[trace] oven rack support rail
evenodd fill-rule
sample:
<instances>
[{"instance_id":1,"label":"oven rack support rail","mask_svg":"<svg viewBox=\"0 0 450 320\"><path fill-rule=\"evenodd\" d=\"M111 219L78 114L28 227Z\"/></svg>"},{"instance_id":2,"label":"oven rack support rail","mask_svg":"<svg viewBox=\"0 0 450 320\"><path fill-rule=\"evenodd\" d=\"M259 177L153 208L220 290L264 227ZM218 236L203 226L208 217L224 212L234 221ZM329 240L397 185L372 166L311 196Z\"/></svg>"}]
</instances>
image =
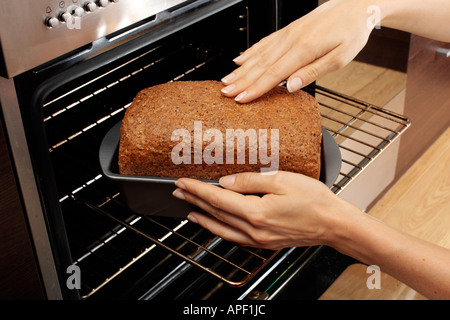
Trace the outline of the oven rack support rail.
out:
<instances>
[{"instance_id":1,"label":"oven rack support rail","mask_svg":"<svg viewBox=\"0 0 450 320\"><path fill-rule=\"evenodd\" d=\"M134 215L126 221L117 218L103 207L111 204L122 206L122 210L128 210L119 199L121 194L116 194L100 205L94 204L84 200L76 195L72 195L73 200L80 202L94 211L118 223L125 230L133 232L153 244L141 252L128 263L112 274L104 281L92 288L82 298L87 299L109 283L140 259L149 253L157 246L161 247L185 261L179 267L168 274L166 278L175 279L187 268L194 266L220 279L231 286L239 287L246 284L280 252L248 248L244 248L221 239L200 228L195 234L186 234L183 230L194 224L182 219L174 226L167 226L149 216ZM322 124L331 134L337 142L342 154L342 166L341 171L335 183L330 188L337 196L353 181L403 133L410 125L409 120L403 116L373 105L319 86L315 85L305 89L314 93L320 105L322 117ZM156 236L140 229L141 222L149 223L163 230L164 236ZM108 241L104 240L96 249L82 257L74 263L81 263ZM203 234L200 241L195 240L199 234ZM172 242L177 245L168 244L168 238ZM119 236L121 232L116 232L113 236ZM165 279L166 285L171 282ZM173 241L175 237L180 241ZM217 249L221 246L226 248Z\"/></svg>"}]
</instances>

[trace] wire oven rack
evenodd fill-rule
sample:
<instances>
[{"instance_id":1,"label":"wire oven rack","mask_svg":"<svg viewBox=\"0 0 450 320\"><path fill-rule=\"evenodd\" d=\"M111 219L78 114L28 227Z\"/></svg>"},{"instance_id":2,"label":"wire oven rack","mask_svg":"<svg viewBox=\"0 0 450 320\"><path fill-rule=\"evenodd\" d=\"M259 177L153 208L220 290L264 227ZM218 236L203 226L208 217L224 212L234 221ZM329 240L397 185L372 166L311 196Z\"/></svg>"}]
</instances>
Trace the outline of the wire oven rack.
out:
<instances>
[{"instance_id":1,"label":"wire oven rack","mask_svg":"<svg viewBox=\"0 0 450 320\"><path fill-rule=\"evenodd\" d=\"M340 174L331 188L334 193L338 195L384 151L389 146L409 127L410 122L406 117L374 105L314 84L309 91L313 90L321 108L322 126L326 128L335 139L339 146L342 156L342 165Z\"/></svg>"},{"instance_id":2,"label":"wire oven rack","mask_svg":"<svg viewBox=\"0 0 450 320\"><path fill-rule=\"evenodd\" d=\"M92 274L83 273L84 282L81 291L82 298L87 299L122 275L133 272L136 265L152 261L152 271L161 268L165 270L158 283L168 282L193 265L218 278L231 286L239 287L247 283L277 255L278 251L242 247L223 240L198 226L183 219L170 217L144 216L135 214L127 208L119 190L112 183L102 176L99 169L82 170L78 176L74 168L69 168L73 176L80 179L76 186L63 191L60 200L60 205L67 224L74 224L85 215L94 221L77 232L69 232L69 237L77 238L79 243L71 248L75 264L84 270L92 270ZM332 135L339 145L342 155L342 168L339 176L330 189L337 195L341 192L372 162L408 128L410 122L404 117L370 104L318 86L311 86L307 90L314 93L320 104L322 116L322 124ZM103 114L77 132L59 138L52 143L49 151L55 159L70 160L71 156L62 156L64 149L78 149L72 145L78 140L83 154L92 144L91 136L102 136L108 126L120 120L130 103L123 102L107 115ZM43 121L50 124L65 113L69 119L71 112L98 97L104 96L106 92L135 77L147 69L163 63L162 59L123 75L120 79L109 83L103 79L121 68L118 68L90 82L104 82L104 86L76 101L47 113ZM189 68L171 81L187 77L207 64L207 62L188 67ZM53 104L58 104L73 92L69 92L47 103L44 107L51 110ZM168 267L164 264L170 255L180 258L181 263ZM147 55L146 53L123 65L131 64ZM85 90L89 82L76 90ZM93 150L98 150L94 143Z\"/></svg>"}]
</instances>

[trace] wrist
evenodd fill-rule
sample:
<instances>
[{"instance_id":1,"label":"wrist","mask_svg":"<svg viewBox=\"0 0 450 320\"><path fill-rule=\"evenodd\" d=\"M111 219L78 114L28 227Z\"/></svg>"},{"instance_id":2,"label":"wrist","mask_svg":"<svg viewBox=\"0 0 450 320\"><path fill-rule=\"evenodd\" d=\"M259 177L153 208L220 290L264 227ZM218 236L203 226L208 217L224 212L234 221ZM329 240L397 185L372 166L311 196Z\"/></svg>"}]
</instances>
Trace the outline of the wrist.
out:
<instances>
[{"instance_id":1,"label":"wrist","mask_svg":"<svg viewBox=\"0 0 450 320\"><path fill-rule=\"evenodd\" d=\"M358 1L361 9L366 15L366 21L367 27L372 29L376 26L387 26L390 22L391 18L395 13L398 7L397 3L401 1L398 0L394 1L390 0L365 0L361 1Z\"/></svg>"},{"instance_id":2,"label":"wrist","mask_svg":"<svg viewBox=\"0 0 450 320\"><path fill-rule=\"evenodd\" d=\"M376 5L379 9L381 24L382 26L389 27L393 27L395 23L398 20L397 13L400 12L405 9L401 7L405 5L403 4L403 0L398 0L394 1L390 0L379 0L373 5Z\"/></svg>"},{"instance_id":3,"label":"wrist","mask_svg":"<svg viewBox=\"0 0 450 320\"><path fill-rule=\"evenodd\" d=\"M403 234L398 232L381 221L363 212L357 208L350 205L345 213L340 216L336 216L334 224L334 228L329 246L344 254L354 258L363 263L370 264L379 264L380 259L386 256L393 257L399 249L399 244Z\"/></svg>"},{"instance_id":4,"label":"wrist","mask_svg":"<svg viewBox=\"0 0 450 320\"><path fill-rule=\"evenodd\" d=\"M341 203L333 207L334 212L329 218L327 238L324 244L333 248L343 254L351 257L363 263L372 264L376 262L380 256L386 253L382 248L387 249L389 243L384 243L390 236L391 229L382 222L365 213L355 206L342 199L338 198Z\"/></svg>"},{"instance_id":5,"label":"wrist","mask_svg":"<svg viewBox=\"0 0 450 320\"><path fill-rule=\"evenodd\" d=\"M333 205L325 210L321 210L324 214L322 219L324 227L326 226L324 234L324 245L330 246L347 255L348 253L342 251L347 251L347 247L351 246L351 242L353 241L353 236L357 227L357 223L354 223L366 214L352 204L338 197L335 197L335 201L332 201Z\"/></svg>"}]
</instances>

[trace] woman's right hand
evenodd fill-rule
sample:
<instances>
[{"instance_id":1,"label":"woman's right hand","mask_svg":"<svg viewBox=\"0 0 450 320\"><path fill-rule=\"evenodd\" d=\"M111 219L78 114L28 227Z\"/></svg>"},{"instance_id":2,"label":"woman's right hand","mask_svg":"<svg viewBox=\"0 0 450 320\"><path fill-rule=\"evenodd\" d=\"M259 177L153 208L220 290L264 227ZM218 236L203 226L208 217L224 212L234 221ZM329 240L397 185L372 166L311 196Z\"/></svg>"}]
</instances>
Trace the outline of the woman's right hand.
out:
<instances>
[{"instance_id":1,"label":"woman's right hand","mask_svg":"<svg viewBox=\"0 0 450 320\"><path fill-rule=\"evenodd\" d=\"M287 85L290 92L298 90L314 81L324 74L338 69L349 63L360 51L365 45L374 25L370 23L369 4L364 0L331 0L284 28L264 38L235 59L235 63L240 66L230 74L222 79L223 84L227 86L222 90L223 94L229 97L234 97L238 101L244 103L254 100L288 78Z\"/></svg>"}]
</instances>

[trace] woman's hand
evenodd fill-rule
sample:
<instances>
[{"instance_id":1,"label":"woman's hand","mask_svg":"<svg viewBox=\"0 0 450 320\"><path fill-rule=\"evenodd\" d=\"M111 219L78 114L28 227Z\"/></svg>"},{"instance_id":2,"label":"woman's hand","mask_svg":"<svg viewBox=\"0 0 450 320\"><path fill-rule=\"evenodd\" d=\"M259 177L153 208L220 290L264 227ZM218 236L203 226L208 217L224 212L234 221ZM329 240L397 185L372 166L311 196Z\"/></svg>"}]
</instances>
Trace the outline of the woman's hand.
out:
<instances>
[{"instance_id":1,"label":"woman's hand","mask_svg":"<svg viewBox=\"0 0 450 320\"><path fill-rule=\"evenodd\" d=\"M384 26L420 35L426 37L446 42L450 41L449 23L450 13L450 2L446 0L430 0L425 2L417 0L329 0L308 14L293 22L284 28L266 37L254 45L234 60L239 67L233 72L222 79L224 86L222 93L243 103L249 102L259 97L286 79L289 92L297 91L327 73L341 68L350 62L361 50L365 45L374 27L382 22Z\"/></svg>"},{"instance_id":2,"label":"woman's hand","mask_svg":"<svg viewBox=\"0 0 450 320\"><path fill-rule=\"evenodd\" d=\"M284 28L264 38L235 59L235 63L241 66L221 80L226 87L222 90L223 94L229 97L234 97L237 101L245 103L257 98L288 78L287 85L290 92L296 91L309 84L328 72L339 69L351 61L365 45L374 26L369 23L370 15L367 11L369 5L363 0L331 0Z\"/></svg>"},{"instance_id":3,"label":"woman's hand","mask_svg":"<svg viewBox=\"0 0 450 320\"><path fill-rule=\"evenodd\" d=\"M244 173L223 177L220 182L224 189L196 180L185 178L179 179L174 195L191 203L210 213L211 217L194 211L187 216L191 221L197 223L226 240L246 246L274 249L300 246L327 245L366 264L376 264L382 270L430 298L450 299L450 251L444 248L406 234L383 223L336 196L324 185L320 182L302 175L280 171L273 175L263 175L259 173ZM254 195L244 195L246 193L265 194L261 197Z\"/></svg>"},{"instance_id":4,"label":"woman's hand","mask_svg":"<svg viewBox=\"0 0 450 320\"><path fill-rule=\"evenodd\" d=\"M314 179L298 174L279 171L272 175L265 175L258 173L244 173L223 177L219 182L224 189L197 180L185 178L179 179L176 184L179 188L174 192L174 196L192 203L210 214L209 216L195 212L190 213L188 218L226 240L238 243L245 246L260 247L270 249L279 249L287 247L326 244L331 243L336 231L333 221L344 215L352 213L362 213L357 208L338 198L322 183ZM261 198L253 194L264 194Z\"/></svg>"}]
</instances>

